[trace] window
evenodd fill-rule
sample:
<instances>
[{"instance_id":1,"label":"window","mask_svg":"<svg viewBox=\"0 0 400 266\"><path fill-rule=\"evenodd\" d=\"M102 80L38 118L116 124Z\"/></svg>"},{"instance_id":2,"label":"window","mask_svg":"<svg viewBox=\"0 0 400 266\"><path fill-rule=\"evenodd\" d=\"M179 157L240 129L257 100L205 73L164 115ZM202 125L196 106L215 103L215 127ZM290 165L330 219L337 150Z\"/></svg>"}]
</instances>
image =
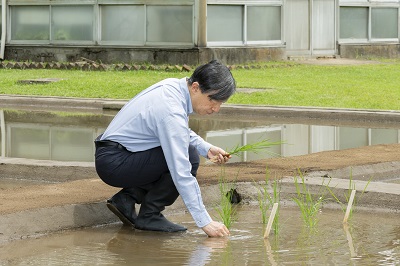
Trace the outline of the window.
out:
<instances>
[{"instance_id":1,"label":"window","mask_svg":"<svg viewBox=\"0 0 400 266\"><path fill-rule=\"evenodd\" d=\"M145 7L142 5L113 5L109 6L107 5L101 7L101 40L104 41L117 43L118 42L125 42L138 43L143 44L145 41Z\"/></svg>"},{"instance_id":2,"label":"window","mask_svg":"<svg viewBox=\"0 0 400 266\"><path fill-rule=\"evenodd\" d=\"M11 40L50 40L49 32L50 33L49 17L50 15L49 10L49 6L12 6L11 11Z\"/></svg>"},{"instance_id":3,"label":"window","mask_svg":"<svg viewBox=\"0 0 400 266\"><path fill-rule=\"evenodd\" d=\"M281 6L249 6L247 9L247 41L262 41L281 40Z\"/></svg>"},{"instance_id":4,"label":"window","mask_svg":"<svg viewBox=\"0 0 400 266\"><path fill-rule=\"evenodd\" d=\"M222 46L233 45L237 46L251 44L281 44L282 34L282 6L275 3L275 5L231 5L209 4L207 8L207 39L208 45L213 46L220 45Z\"/></svg>"},{"instance_id":5,"label":"window","mask_svg":"<svg viewBox=\"0 0 400 266\"><path fill-rule=\"evenodd\" d=\"M372 8L371 13L371 37L374 39L381 39L398 38L398 8Z\"/></svg>"},{"instance_id":6,"label":"window","mask_svg":"<svg viewBox=\"0 0 400 266\"><path fill-rule=\"evenodd\" d=\"M386 1L385 4L375 4L379 0L375 0L368 6L340 6L340 27L339 38L342 43L356 42L389 41L398 41L399 35L399 8L391 4Z\"/></svg>"},{"instance_id":7,"label":"window","mask_svg":"<svg viewBox=\"0 0 400 266\"><path fill-rule=\"evenodd\" d=\"M52 40L59 41L93 41L93 6L52 6L51 11L52 17L51 22L51 26Z\"/></svg>"},{"instance_id":8,"label":"window","mask_svg":"<svg viewBox=\"0 0 400 266\"><path fill-rule=\"evenodd\" d=\"M103 5L101 8L101 39L102 43L117 44L144 45L149 44L153 45L166 44L193 44L193 32L194 26L193 24L194 18L192 5L164 5L160 6L156 5Z\"/></svg>"},{"instance_id":9,"label":"window","mask_svg":"<svg viewBox=\"0 0 400 266\"><path fill-rule=\"evenodd\" d=\"M340 38L345 39L355 39L368 40L368 7L340 7Z\"/></svg>"},{"instance_id":10,"label":"window","mask_svg":"<svg viewBox=\"0 0 400 266\"><path fill-rule=\"evenodd\" d=\"M147 6L147 19L146 23L147 27L147 42L156 43L193 43L193 10L192 6Z\"/></svg>"},{"instance_id":11,"label":"window","mask_svg":"<svg viewBox=\"0 0 400 266\"><path fill-rule=\"evenodd\" d=\"M81 5L79 6L11 6L11 41L27 41L42 42L78 41L93 41L93 6Z\"/></svg>"},{"instance_id":12,"label":"window","mask_svg":"<svg viewBox=\"0 0 400 266\"><path fill-rule=\"evenodd\" d=\"M207 42L243 42L243 6L214 5L208 5L207 10Z\"/></svg>"},{"instance_id":13,"label":"window","mask_svg":"<svg viewBox=\"0 0 400 266\"><path fill-rule=\"evenodd\" d=\"M15 0L10 2L10 43L39 44L49 44L65 43L77 45L90 44L131 45L141 46L148 45L193 46L196 42L197 27L195 25L198 2L193 0L143 1L122 1L106 0L96 1L92 0L86 1L42 1L32 4L26 0ZM284 0L261 0L253 1L237 0L233 1L223 0L210 0L207 5L207 39L208 45L213 46L219 45L228 46L283 44L282 18Z\"/></svg>"}]
</instances>

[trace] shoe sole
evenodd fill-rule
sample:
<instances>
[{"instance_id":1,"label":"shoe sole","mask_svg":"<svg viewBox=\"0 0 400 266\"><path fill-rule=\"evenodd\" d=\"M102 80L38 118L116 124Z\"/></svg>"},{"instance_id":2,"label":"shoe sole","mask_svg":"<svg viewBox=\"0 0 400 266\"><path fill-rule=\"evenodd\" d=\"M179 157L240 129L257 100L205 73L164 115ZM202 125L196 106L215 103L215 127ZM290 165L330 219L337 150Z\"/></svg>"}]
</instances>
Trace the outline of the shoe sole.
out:
<instances>
[{"instance_id":1,"label":"shoe sole","mask_svg":"<svg viewBox=\"0 0 400 266\"><path fill-rule=\"evenodd\" d=\"M111 203L107 202L107 206L109 210L113 212L123 223L125 225L134 227L136 225L133 223L128 219L113 205Z\"/></svg>"}]
</instances>

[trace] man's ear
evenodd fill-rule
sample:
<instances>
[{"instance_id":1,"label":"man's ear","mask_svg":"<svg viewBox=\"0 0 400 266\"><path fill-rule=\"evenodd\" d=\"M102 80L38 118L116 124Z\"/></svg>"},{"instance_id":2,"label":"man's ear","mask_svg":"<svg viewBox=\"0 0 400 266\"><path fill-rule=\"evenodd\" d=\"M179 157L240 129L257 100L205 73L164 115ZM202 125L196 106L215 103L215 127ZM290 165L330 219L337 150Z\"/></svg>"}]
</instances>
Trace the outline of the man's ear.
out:
<instances>
[{"instance_id":1,"label":"man's ear","mask_svg":"<svg viewBox=\"0 0 400 266\"><path fill-rule=\"evenodd\" d=\"M193 82L191 88L192 86L192 90L195 92L199 91L200 90L199 83L197 82Z\"/></svg>"}]
</instances>

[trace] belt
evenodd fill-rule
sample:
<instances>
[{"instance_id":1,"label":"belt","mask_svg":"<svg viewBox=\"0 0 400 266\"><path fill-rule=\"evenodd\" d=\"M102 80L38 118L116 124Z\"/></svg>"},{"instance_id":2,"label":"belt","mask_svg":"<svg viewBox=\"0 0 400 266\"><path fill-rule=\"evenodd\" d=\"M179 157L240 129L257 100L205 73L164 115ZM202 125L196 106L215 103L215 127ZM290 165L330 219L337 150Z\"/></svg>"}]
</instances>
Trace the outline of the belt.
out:
<instances>
[{"instance_id":1,"label":"belt","mask_svg":"<svg viewBox=\"0 0 400 266\"><path fill-rule=\"evenodd\" d=\"M108 140L102 140L100 141L96 140L95 143L96 148L101 147L114 147L122 150L126 150L126 148L122 145L120 143Z\"/></svg>"}]
</instances>

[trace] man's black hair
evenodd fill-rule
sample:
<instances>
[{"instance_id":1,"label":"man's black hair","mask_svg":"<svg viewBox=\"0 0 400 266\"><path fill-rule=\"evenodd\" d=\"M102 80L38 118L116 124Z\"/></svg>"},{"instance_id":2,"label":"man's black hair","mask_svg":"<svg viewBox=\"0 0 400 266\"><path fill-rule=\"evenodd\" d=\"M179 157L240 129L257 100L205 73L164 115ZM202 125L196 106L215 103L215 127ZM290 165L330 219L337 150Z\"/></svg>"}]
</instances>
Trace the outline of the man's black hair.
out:
<instances>
[{"instance_id":1,"label":"man's black hair","mask_svg":"<svg viewBox=\"0 0 400 266\"><path fill-rule=\"evenodd\" d=\"M209 97L213 100L220 101L224 101L228 100L230 96L234 94L236 90L236 83L228 67L216 60L213 60L208 63L200 66L196 68L192 75L188 80L189 85L193 84L194 82L198 82L202 93L210 93Z\"/></svg>"}]
</instances>

